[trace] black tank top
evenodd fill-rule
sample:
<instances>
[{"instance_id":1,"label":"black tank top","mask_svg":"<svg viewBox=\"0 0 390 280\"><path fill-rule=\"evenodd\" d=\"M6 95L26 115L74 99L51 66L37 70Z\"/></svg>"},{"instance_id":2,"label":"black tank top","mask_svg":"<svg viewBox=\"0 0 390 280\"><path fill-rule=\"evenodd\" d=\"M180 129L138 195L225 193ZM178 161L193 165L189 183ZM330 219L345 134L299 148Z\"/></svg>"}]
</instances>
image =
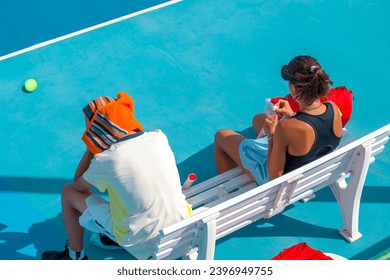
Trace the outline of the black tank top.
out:
<instances>
[{"instance_id":1,"label":"black tank top","mask_svg":"<svg viewBox=\"0 0 390 280\"><path fill-rule=\"evenodd\" d=\"M324 103L326 107L326 111L320 115L312 115L302 112L298 112L293 118L297 119L306 123L310 125L314 130L315 135L315 139L312 147L309 152L304 155L300 156L294 156L289 154L287 150L286 154L286 161L284 169L284 174L304 165L317 159L329 153L335 149L338 145L340 141L341 137L337 137L334 133L333 123L334 121L334 109L331 103Z\"/></svg>"}]
</instances>

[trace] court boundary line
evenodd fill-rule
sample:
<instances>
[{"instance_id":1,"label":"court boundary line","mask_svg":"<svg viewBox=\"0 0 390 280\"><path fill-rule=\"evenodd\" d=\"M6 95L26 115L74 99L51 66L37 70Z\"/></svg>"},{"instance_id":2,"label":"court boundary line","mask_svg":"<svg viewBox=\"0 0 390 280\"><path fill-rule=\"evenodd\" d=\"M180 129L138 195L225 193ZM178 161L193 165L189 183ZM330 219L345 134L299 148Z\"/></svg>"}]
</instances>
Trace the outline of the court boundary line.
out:
<instances>
[{"instance_id":1,"label":"court boundary line","mask_svg":"<svg viewBox=\"0 0 390 280\"><path fill-rule=\"evenodd\" d=\"M182 0L169 0L169 1L139 11L111 20L86 28L65 35L52 39L45 41L17 51L1 56L0 57L0 62L10 58L41 48L67 39L75 37L79 35L87 33L125 20L133 17L153 11L159 9L184 1Z\"/></svg>"}]
</instances>

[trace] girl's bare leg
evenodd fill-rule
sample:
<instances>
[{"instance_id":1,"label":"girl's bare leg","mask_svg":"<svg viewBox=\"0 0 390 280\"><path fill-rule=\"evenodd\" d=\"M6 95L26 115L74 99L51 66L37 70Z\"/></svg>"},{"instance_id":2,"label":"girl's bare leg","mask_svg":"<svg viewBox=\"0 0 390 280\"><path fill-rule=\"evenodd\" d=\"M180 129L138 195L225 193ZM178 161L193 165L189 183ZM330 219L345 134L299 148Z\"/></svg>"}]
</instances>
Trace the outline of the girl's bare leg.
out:
<instances>
[{"instance_id":1,"label":"girl's bare leg","mask_svg":"<svg viewBox=\"0 0 390 280\"><path fill-rule=\"evenodd\" d=\"M84 228L80 226L79 222L79 218L84 211L86 210L87 206L85 201L88 196L93 193L90 191L82 192L75 190L71 184L67 184L69 185L65 185L62 191L62 213L65 227L69 243L70 249L76 252L80 252L83 248L83 240Z\"/></svg>"},{"instance_id":2,"label":"girl's bare leg","mask_svg":"<svg viewBox=\"0 0 390 280\"><path fill-rule=\"evenodd\" d=\"M219 174L229 170L237 166L237 165L247 174L253 179L253 177L250 172L243 167L242 164L239 153L239 146L242 141L245 140L245 137L231 130L220 130L215 134L214 145L214 152L215 162L218 175Z\"/></svg>"},{"instance_id":3,"label":"girl's bare leg","mask_svg":"<svg viewBox=\"0 0 390 280\"><path fill-rule=\"evenodd\" d=\"M266 114L262 113L259 113L254 116L252 120L252 125L255 131L256 135L257 136L263 128L265 121L266 117L267 118Z\"/></svg>"}]
</instances>

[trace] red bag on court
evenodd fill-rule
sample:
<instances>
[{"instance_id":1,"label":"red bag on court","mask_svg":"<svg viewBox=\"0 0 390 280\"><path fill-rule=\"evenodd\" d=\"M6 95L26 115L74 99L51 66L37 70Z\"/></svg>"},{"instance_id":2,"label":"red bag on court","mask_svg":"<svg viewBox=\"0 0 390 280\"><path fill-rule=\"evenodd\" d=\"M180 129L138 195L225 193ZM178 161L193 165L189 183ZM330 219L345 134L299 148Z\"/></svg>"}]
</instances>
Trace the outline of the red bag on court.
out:
<instances>
[{"instance_id":1,"label":"red bag on court","mask_svg":"<svg viewBox=\"0 0 390 280\"><path fill-rule=\"evenodd\" d=\"M304 242L300 243L285 249L277 255L270 260L333 260L332 258L326 255L322 252L318 250L314 249L309 246Z\"/></svg>"},{"instance_id":2,"label":"red bag on court","mask_svg":"<svg viewBox=\"0 0 390 280\"><path fill-rule=\"evenodd\" d=\"M352 105L354 97L353 92L344 86L339 86L335 88L331 88L327 98L321 98L321 101L324 102L327 100L333 101L339 108L341 114L342 124L343 128L347 124L350 119L352 114L352 110L353 106ZM271 99L271 101L274 105L279 99L283 99L288 101L291 107L294 112L298 112L300 110L299 105L292 97L276 97Z\"/></svg>"}]
</instances>

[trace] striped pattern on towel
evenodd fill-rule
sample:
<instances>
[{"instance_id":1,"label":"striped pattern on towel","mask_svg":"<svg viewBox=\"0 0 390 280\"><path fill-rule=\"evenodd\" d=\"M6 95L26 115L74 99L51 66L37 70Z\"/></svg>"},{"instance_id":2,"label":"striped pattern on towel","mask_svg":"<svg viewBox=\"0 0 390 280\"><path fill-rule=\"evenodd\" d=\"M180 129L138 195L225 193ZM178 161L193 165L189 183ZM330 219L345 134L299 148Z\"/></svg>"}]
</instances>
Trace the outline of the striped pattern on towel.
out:
<instances>
[{"instance_id":1,"label":"striped pattern on towel","mask_svg":"<svg viewBox=\"0 0 390 280\"><path fill-rule=\"evenodd\" d=\"M129 134L129 133L143 131L142 125L134 118L134 106L133 99L127 94L123 92L118 92L118 99L104 96L95 99L82 109L87 122L87 127L82 137L82 139L93 154L99 153L110 148L110 146Z\"/></svg>"}]
</instances>

